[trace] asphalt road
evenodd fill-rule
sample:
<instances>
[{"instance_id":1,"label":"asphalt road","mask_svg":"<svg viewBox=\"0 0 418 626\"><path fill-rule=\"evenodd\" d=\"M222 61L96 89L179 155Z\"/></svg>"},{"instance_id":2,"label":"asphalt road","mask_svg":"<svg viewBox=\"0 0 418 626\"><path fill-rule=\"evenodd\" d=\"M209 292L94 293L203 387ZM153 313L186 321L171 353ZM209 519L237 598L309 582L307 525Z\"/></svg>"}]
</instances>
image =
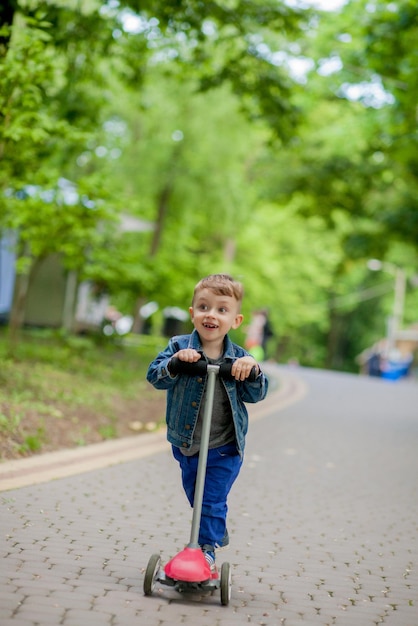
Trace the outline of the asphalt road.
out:
<instances>
[{"instance_id":1,"label":"asphalt road","mask_svg":"<svg viewBox=\"0 0 418 626\"><path fill-rule=\"evenodd\" d=\"M281 382L282 394L273 392L254 414L249 431L244 468L231 494L229 520L231 550L220 554L217 562L228 561L232 569L232 596L228 607L221 606L218 592L211 596L184 596L167 587L158 586L151 597L143 596L143 571L152 553L160 551L164 562L184 547L189 537L191 513L181 488L178 470L164 441L133 459L53 480L38 481L33 467L25 486L1 492L1 517L0 626L129 626L139 624L158 626L185 624L197 626L240 625L329 626L418 626L418 382L393 382L323 371L270 366Z\"/></svg>"}]
</instances>

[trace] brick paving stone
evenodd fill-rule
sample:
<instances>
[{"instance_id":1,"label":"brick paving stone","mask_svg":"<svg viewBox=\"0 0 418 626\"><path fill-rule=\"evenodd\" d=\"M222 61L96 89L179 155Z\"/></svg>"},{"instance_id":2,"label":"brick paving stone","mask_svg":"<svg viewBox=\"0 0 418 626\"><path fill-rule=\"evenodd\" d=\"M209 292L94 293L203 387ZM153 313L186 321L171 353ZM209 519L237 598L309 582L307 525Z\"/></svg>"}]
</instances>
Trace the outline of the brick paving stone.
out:
<instances>
[{"instance_id":1,"label":"brick paving stone","mask_svg":"<svg viewBox=\"0 0 418 626\"><path fill-rule=\"evenodd\" d=\"M77 609L69 609L66 613L62 621L59 623L65 626L80 626L85 624L91 626L104 626L108 625L111 626L112 622L112 613L96 612Z\"/></svg>"},{"instance_id":2,"label":"brick paving stone","mask_svg":"<svg viewBox=\"0 0 418 626\"><path fill-rule=\"evenodd\" d=\"M35 606L24 603L20 609L16 613L16 619L31 620L34 624L38 623L44 626L61 624L65 611L64 607Z\"/></svg>"},{"instance_id":3,"label":"brick paving stone","mask_svg":"<svg viewBox=\"0 0 418 626\"><path fill-rule=\"evenodd\" d=\"M70 589L67 591L53 591L47 596L50 598L51 602L60 606L67 607L71 606L75 599L74 589ZM91 610L92 606L92 602L91 595L87 594L83 595L77 592L77 608L85 610Z\"/></svg>"},{"instance_id":4,"label":"brick paving stone","mask_svg":"<svg viewBox=\"0 0 418 626\"><path fill-rule=\"evenodd\" d=\"M2 620L1 622L2 626L35 626L33 625L38 626L31 618L25 619L23 619L19 617L13 616L15 617L8 617L2 616Z\"/></svg>"}]
</instances>

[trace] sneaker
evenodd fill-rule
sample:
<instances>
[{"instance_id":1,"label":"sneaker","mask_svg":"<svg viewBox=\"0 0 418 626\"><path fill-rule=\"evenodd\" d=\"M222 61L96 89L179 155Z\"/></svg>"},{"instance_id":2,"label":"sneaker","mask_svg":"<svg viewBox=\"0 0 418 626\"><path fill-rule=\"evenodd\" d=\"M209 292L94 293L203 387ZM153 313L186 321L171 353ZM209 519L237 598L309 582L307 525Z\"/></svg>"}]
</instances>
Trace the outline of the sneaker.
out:
<instances>
[{"instance_id":1,"label":"sneaker","mask_svg":"<svg viewBox=\"0 0 418 626\"><path fill-rule=\"evenodd\" d=\"M205 545L201 547L204 554L205 559L207 562L210 568L211 573L216 571L215 556L214 550L213 546L209 545Z\"/></svg>"},{"instance_id":2,"label":"sneaker","mask_svg":"<svg viewBox=\"0 0 418 626\"><path fill-rule=\"evenodd\" d=\"M215 549L216 551L220 551L225 550L229 548L229 534L227 528L224 535L224 536L222 540L219 544L217 542L215 545Z\"/></svg>"}]
</instances>

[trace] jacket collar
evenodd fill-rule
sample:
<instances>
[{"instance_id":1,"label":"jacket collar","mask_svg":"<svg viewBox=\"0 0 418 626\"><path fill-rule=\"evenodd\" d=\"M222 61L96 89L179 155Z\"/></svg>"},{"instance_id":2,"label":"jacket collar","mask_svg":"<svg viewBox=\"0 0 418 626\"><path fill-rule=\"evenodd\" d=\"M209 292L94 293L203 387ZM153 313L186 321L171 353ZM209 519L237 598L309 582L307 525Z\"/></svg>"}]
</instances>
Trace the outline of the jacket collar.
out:
<instances>
[{"instance_id":1,"label":"jacket collar","mask_svg":"<svg viewBox=\"0 0 418 626\"><path fill-rule=\"evenodd\" d=\"M235 359L235 354L234 345L230 339L228 335L226 335L224 341L224 351L223 355L225 359ZM189 347L198 351L199 352L203 353L203 350L199 334L194 329L190 336L189 341Z\"/></svg>"}]
</instances>

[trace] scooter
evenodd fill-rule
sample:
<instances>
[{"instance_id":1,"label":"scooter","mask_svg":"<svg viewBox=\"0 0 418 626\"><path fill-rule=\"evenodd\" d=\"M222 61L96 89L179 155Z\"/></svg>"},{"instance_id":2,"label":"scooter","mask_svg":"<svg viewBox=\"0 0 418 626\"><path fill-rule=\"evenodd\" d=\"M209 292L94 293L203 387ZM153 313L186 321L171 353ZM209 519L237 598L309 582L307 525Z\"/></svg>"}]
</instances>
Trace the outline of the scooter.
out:
<instances>
[{"instance_id":1,"label":"scooter","mask_svg":"<svg viewBox=\"0 0 418 626\"><path fill-rule=\"evenodd\" d=\"M226 362L219 365L208 364L204 359L194 363L180 361L177 357L172 357L170 364L170 373L175 374L180 373L195 376L208 376L207 382L206 401L202 424L202 433L196 481L191 531L189 544L168 562L162 570L161 565L161 556L157 553L150 557L145 573L143 589L146 596L151 596L157 583L172 587L179 593L193 593L208 594L220 589L220 598L222 606L228 606L231 596L231 570L229 562L223 562L220 570L211 570L198 543L207 460L216 376L232 379L231 370L232 364ZM256 376L256 368L253 369L248 380L254 380Z\"/></svg>"}]
</instances>

